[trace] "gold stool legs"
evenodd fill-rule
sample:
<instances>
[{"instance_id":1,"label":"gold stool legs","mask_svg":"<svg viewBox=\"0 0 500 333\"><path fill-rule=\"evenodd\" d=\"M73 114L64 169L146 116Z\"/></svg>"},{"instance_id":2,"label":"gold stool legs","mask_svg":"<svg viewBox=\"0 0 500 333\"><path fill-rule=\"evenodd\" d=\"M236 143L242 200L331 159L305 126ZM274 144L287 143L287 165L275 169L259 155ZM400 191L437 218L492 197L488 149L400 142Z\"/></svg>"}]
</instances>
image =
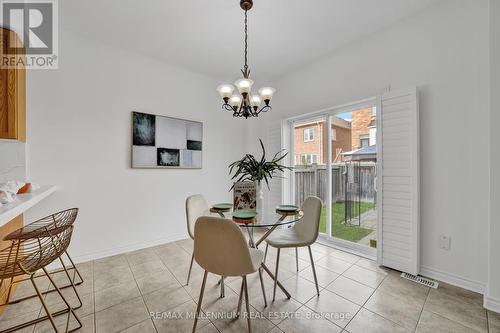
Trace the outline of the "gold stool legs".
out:
<instances>
[{"instance_id":1,"label":"gold stool legs","mask_svg":"<svg viewBox=\"0 0 500 333\"><path fill-rule=\"evenodd\" d=\"M59 289L73 288L78 299L80 300L78 293L74 287L83 284L83 279L80 272L77 267L72 260L66 250L65 253L71 264L71 266L67 266L60 257L60 260L62 267L49 273L53 274L65 272L70 283L59 287ZM38 297L36 293L31 295L20 298L17 298L13 300L10 300L11 293L11 289L14 283L19 283L30 280L28 276L27 278L19 279L15 281L12 277L10 280L10 284L6 300L3 304L0 304L0 306L11 304L15 304L31 298ZM52 293L56 291L55 289L51 289L46 291L40 292L44 295ZM41 278L45 276L45 274L34 276L34 278ZM73 276L72 278L68 275L70 270L73 270ZM80 281L76 281L76 276L78 276L79 280ZM0 286L2 285L3 281L1 281Z\"/></svg>"},{"instance_id":2,"label":"gold stool legs","mask_svg":"<svg viewBox=\"0 0 500 333\"><path fill-rule=\"evenodd\" d=\"M48 279L53 288L52 291L57 292L60 297L66 306L66 308L52 313L49 310L44 297L48 292L41 292L35 280L40 277L33 274L23 280L30 280L35 291L35 295L24 298L25 299L29 299L34 297L38 297L46 314L46 315L12 327L5 330L0 331L0 333L10 333L15 331L44 321L48 319L53 327L55 332L61 332L56 326L55 320L54 318L66 313L68 314L67 318L66 327L63 332L70 333L82 327L82 324L79 318L76 314L74 310L82 307L82 301L76 289L76 286L70 276L67 268L60 257L63 266L60 271L64 271L66 276L71 283L67 286L72 288L78 301L77 306L71 306L70 304L64 296L52 277L53 272L49 272L43 267L44 274ZM72 313L78 323L78 327L68 330L71 316ZM9 304L21 302L19 300L15 300Z\"/></svg>"},{"instance_id":3,"label":"gold stool legs","mask_svg":"<svg viewBox=\"0 0 500 333\"><path fill-rule=\"evenodd\" d=\"M67 308L52 313L49 311L48 306L44 299L44 293L41 292L35 280L36 280L34 274L28 278L31 282L36 293L36 295L39 299L46 314L46 315L1 331L0 333L10 333L18 330L44 321L48 319L50 322L55 332L65 332L67 333L75 331L83 326L82 325L81 321L74 311L76 308L71 307L71 306L64 296L59 288L55 283L50 274L45 269L43 269L49 280L65 304ZM66 326L64 331L59 330L56 325L55 317L66 313L68 314L67 319ZM69 330L69 324L72 313L78 323L78 327ZM80 303L78 307L81 307L81 301L77 295Z\"/></svg>"},{"instance_id":4,"label":"gold stool legs","mask_svg":"<svg viewBox=\"0 0 500 333\"><path fill-rule=\"evenodd\" d=\"M80 280L80 281L73 284L78 285L79 285L83 283L84 281L82 276L76 265L74 263L72 259L67 251L64 252L66 256L70 262L71 264L70 269L74 269L74 270L78 276ZM74 283L74 280L73 281Z\"/></svg>"},{"instance_id":5,"label":"gold stool legs","mask_svg":"<svg viewBox=\"0 0 500 333\"><path fill-rule=\"evenodd\" d=\"M71 264L71 266L67 266L61 258L59 258L61 262L62 267L51 272L51 274L65 272L71 282L58 288L60 289L64 289L73 287L78 298L80 301L80 297L74 286L80 286L83 282L83 278L80 272L67 251L63 251ZM1 306L18 303L26 300L32 298L39 296L35 294L11 300L11 290L14 283L19 283L30 280L29 276L27 278L19 279L14 282L14 278L10 278L10 283L8 291L7 296L4 303L0 305ZM55 289L50 289L52 290L43 291L42 295L50 294L56 291ZM68 271L73 270L73 278L69 278ZM46 276L42 274L34 277L35 279L39 278ZM76 275L77 275L80 281L75 281ZM3 285L3 279L0 283L0 287Z\"/></svg>"},{"instance_id":6,"label":"gold stool legs","mask_svg":"<svg viewBox=\"0 0 500 333\"><path fill-rule=\"evenodd\" d=\"M55 283L52 277L47 271L44 266L43 270L46 275L57 292L65 304L68 310L68 314L65 331L63 331L67 333L72 332L82 327L82 324L80 319L77 315L74 310L64 296L59 288ZM53 327L56 332L60 332L59 331L56 326L52 316L48 310L46 305L42 298L40 298L46 312L49 317L49 319L52 318L51 321ZM71 313L78 322L78 327L69 330L69 325ZM70 279L73 288L76 291L74 284ZM81 305L81 301L77 293L77 296ZM68 275L67 271L66 272ZM69 279L69 274L68 277Z\"/></svg>"}]
</instances>

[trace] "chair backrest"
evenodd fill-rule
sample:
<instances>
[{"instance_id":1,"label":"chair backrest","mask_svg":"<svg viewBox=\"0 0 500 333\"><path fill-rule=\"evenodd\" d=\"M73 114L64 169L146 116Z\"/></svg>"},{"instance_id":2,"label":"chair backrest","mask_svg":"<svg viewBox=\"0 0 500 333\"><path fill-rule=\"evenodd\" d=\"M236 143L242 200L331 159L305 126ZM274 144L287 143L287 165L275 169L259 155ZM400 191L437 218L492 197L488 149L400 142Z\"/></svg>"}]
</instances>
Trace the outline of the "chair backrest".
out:
<instances>
[{"instance_id":1,"label":"chair backrest","mask_svg":"<svg viewBox=\"0 0 500 333\"><path fill-rule=\"evenodd\" d=\"M214 217L202 216L197 221L195 225L194 252L194 256L197 263L205 270L212 273L223 276L240 276L255 272L258 267L254 268L246 240L239 226L230 220L221 218Z\"/></svg>"},{"instance_id":2,"label":"chair backrest","mask_svg":"<svg viewBox=\"0 0 500 333\"><path fill-rule=\"evenodd\" d=\"M186 199L186 211L187 227L189 235L194 240L194 228L196 220L201 216L205 215L209 209L209 205L205 198L199 194L194 195L190 196Z\"/></svg>"},{"instance_id":3,"label":"chair backrest","mask_svg":"<svg viewBox=\"0 0 500 333\"><path fill-rule=\"evenodd\" d=\"M68 247L70 243L74 225L66 225L66 226L51 229L51 236L43 236L36 238L23 239L17 242L13 242L9 247L0 251L0 279L34 273L50 264L61 256ZM19 253L19 255L15 255L12 253Z\"/></svg>"},{"instance_id":4,"label":"chair backrest","mask_svg":"<svg viewBox=\"0 0 500 333\"><path fill-rule=\"evenodd\" d=\"M302 210L304 214L303 218L297 223L294 226L297 232L310 244L314 243L316 241L319 234L319 228L321 215L322 203L319 198L314 196L310 196L304 201L302 206Z\"/></svg>"},{"instance_id":5,"label":"chair backrest","mask_svg":"<svg viewBox=\"0 0 500 333\"><path fill-rule=\"evenodd\" d=\"M60 232L61 231L66 228L73 225L78 215L78 208L71 208L49 215L12 232L2 239L12 241L43 237L49 237Z\"/></svg>"}]
</instances>

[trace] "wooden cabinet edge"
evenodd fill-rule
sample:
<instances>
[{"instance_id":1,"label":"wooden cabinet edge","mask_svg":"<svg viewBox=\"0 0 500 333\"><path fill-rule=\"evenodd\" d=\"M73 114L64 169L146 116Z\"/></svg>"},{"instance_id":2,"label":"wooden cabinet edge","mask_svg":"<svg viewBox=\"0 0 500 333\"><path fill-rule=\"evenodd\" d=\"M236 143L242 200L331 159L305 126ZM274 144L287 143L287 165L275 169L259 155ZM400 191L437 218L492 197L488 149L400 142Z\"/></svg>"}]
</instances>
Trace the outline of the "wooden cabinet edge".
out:
<instances>
[{"instance_id":1,"label":"wooden cabinet edge","mask_svg":"<svg viewBox=\"0 0 500 333\"><path fill-rule=\"evenodd\" d=\"M3 109L7 114L7 132L0 131L0 139L11 139L26 142L26 69L21 65L16 68L1 69L3 70L7 70L7 83L2 83L1 89L6 89L7 99L7 105ZM9 40L13 40L17 50L19 50L15 56L25 58L24 48L22 47L22 43L16 33L6 28L0 27L2 35L9 34ZM11 38L12 33L14 38Z\"/></svg>"},{"instance_id":2,"label":"wooden cabinet edge","mask_svg":"<svg viewBox=\"0 0 500 333\"><path fill-rule=\"evenodd\" d=\"M19 228L23 227L24 223L24 217L22 213L7 223L0 227L0 250L5 248L12 244L10 241L4 241L3 238L4 237L11 232ZM0 288L0 305L6 302L7 292L9 285L8 281L5 281ZM14 283L11 291L11 295L15 295L14 294L18 286L18 283ZM0 306L0 315L4 310L6 306Z\"/></svg>"}]
</instances>

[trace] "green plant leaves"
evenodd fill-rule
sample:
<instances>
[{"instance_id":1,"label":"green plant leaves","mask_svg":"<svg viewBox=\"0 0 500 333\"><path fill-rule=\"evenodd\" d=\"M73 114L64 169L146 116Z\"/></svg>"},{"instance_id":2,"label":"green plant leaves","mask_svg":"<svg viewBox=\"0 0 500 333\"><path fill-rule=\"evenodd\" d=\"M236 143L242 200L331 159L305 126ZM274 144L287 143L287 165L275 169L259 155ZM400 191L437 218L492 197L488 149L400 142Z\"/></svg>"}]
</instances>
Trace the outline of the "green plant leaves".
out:
<instances>
[{"instance_id":1,"label":"green plant leaves","mask_svg":"<svg viewBox=\"0 0 500 333\"><path fill-rule=\"evenodd\" d=\"M263 181L264 181L269 190L269 180L273 178L277 172L283 172L286 170L291 170L292 168L278 163L283 160L288 154L284 149L277 152L270 161L266 161L266 151L263 143L261 139L259 140L262 151L262 156L259 162L252 154L247 154L240 160L234 162L229 165L229 175L233 174L231 179L237 179L237 182L244 181L257 181L259 185ZM230 188L230 192L233 189L234 185Z\"/></svg>"}]
</instances>

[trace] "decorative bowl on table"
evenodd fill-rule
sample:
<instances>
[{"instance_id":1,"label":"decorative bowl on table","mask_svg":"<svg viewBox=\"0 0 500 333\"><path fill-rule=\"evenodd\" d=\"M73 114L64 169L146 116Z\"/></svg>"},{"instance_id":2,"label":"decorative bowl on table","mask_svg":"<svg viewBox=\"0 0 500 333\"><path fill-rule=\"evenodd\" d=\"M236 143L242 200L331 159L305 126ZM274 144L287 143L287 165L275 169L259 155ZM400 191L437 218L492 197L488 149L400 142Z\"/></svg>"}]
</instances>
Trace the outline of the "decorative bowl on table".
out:
<instances>
[{"instance_id":1,"label":"decorative bowl on table","mask_svg":"<svg viewBox=\"0 0 500 333\"><path fill-rule=\"evenodd\" d=\"M295 205L278 205L276 208L277 212L278 211L289 213L293 213L299 211L299 207Z\"/></svg>"},{"instance_id":2,"label":"decorative bowl on table","mask_svg":"<svg viewBox=\"0 0 500 333\"><path fill-rule=\"evenodd\" d=\"M254 222L257 215L257 212L252 210L237 210L232 213L233 221L239 223L252 223Z\"/></svg>"},{"instance_id":3,"label":"decorative bowl on table","mask_svg":"<svg viewBox=\"0 0 500 333\"><path fill-rule=\"evenodd\" d=\"M229 210L234 206L230 203L217 203L212 206L213 209L218 210Z\"/></svg>"}]
</instances>

